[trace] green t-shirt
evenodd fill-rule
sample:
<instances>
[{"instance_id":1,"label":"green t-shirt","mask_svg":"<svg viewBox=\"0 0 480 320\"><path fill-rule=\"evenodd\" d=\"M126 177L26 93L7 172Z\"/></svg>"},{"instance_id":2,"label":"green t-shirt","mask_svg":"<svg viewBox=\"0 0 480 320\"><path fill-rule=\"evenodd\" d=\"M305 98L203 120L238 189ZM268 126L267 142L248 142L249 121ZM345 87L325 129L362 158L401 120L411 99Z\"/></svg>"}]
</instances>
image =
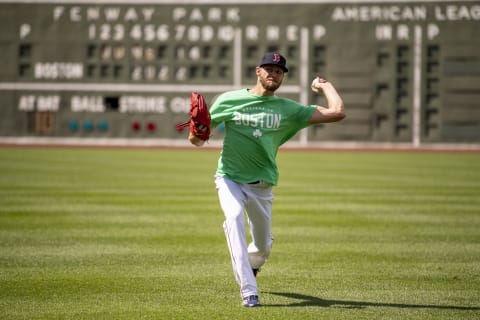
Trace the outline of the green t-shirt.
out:
<instances>
[{"instance_id":1,"label":"green t-shirt","mask_svg":"<svg viewBox=\"0 0 480 320\"><path fill-rule=\"evenodd\" d=\"M225 134L223 146L216 174L240 183L247 183L259 180L275 185L278 181L278 170L276 162L276 157L279 147L291 138L300 130L308 126L312 114L315 110L315 106L305 106L295 101L275 96L259 96L250 93L248 89L227 92L219 96L210 109L212 124L214 128L224 121L225 127Z\"/></svg>"}]
</instances>

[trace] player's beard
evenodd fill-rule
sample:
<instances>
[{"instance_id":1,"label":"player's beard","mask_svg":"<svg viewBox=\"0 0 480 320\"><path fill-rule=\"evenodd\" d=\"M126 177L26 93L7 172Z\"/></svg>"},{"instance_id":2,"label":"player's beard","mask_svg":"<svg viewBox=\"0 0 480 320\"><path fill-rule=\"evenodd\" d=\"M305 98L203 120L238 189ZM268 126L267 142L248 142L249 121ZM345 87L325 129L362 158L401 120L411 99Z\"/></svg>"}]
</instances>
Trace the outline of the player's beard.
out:
<instances>
[{"instance_id":1,"label":"player's beard","mask_svg":"<svg viewBox=\"0 0 480 320\"><path fill-rule=\"evenodd\" d=\"M280 86L282 82L283 81L279 81L277 82L274 80L264 79L260 79L260 82L262 86L266 91L275 92Z\"/></svg>"}]
</instances>

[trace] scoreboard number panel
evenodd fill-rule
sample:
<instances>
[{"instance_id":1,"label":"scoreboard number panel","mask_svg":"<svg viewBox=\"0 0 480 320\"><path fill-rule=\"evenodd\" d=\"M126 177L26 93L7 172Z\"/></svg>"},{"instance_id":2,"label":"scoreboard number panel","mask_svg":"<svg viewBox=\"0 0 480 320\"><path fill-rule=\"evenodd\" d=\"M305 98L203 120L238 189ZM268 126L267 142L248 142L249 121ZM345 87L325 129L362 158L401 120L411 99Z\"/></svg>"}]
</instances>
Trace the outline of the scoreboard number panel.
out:
<instances>
[{"instance_id":1,"label":"scoreboard number panel","mask_svg":"<svg viewBox=\"0 0 480 320\"><path fill-rule=\"evenodd\" d=\"M252 86L256 80L254 68L265 51L279 51L286 56L290 70L278 94L308 104L326 104L324 98L309 92L310 81L318 74L332 81L344 99L348 112L346 120L334 125L315 125L301 132L295 139L302 144L325 141L392 142L411 143L415 146L438 142L480 143L480 4L476 1L312 1L214 1L207 3L192 1L147 1L143 2L109 1L28 1L0 0L0 56L2 63L0 74L0 137L134 138L185 139L185 135L175 130L175 124L184 120L189 110L189 91L199 90L210 102L223 91ZM223 136L220 127L212 139Z\"/></svg>"}]
</instances>

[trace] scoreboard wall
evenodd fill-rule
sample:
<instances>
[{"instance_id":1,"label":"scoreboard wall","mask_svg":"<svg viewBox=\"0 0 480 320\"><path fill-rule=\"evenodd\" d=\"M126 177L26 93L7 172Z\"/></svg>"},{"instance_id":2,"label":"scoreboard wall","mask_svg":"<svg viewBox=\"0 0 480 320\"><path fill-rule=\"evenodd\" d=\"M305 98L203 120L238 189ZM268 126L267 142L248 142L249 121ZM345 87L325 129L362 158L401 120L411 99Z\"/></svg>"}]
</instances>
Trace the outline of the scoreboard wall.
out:
<instances>
[{"instance_id":1,"label":"scoreboard wall","mask_svg":"<svg viewBox=\"0 0 480 320\"><path fill-rule=\"evenodd\" d=\"M185 133L176 132L175 124L184 121L189 110L189 93L194 89L205 95L209 104L223 91L253 86L256 80L254 68L265 51L278 51L285 55L290 69L278 94L308 104L326 104L324 98L310 92L309 83L318 74L333 82L344 99L348 117L336 125L316 125L305 130L295 138L303 143L314 141L409 142L416 144L438 142L480 142L480 3L476 1L238 1L125 1L119 0L75 1L8 1L0 0L0 137L73 137L185 139ZM222 137L221 127L215 131L213 139Z\"/></svg>"}]
</instances>

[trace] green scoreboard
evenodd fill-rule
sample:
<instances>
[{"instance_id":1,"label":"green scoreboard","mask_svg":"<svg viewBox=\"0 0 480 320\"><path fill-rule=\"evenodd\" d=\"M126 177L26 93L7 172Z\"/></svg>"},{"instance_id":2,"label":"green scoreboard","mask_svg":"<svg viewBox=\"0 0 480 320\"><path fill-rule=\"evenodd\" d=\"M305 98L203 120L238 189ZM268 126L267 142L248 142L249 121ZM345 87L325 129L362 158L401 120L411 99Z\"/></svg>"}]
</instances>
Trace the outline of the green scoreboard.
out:
<instances>
[{"instance_id":1,"label":"green scoreboard","mask_svg":"<svg viewBox=\"0 0 480 320\"><path fill-rule=\"evenodd\" d=\"M424 143L455 142L480 143L480 1L273 1L220 1L102 0L92 1L76 0L14 1L0 0L0 138L101 138L185 140L186 134L175 130L175 124L186 120L189 109L189 93L197 89L210 103L223 91L253 86L256 80L254 68L265 51L277 51L285 55L290 70L278 94L308 104L326 104L324 98L310 92L309 84L318 73L333 82L344 99L348 117L338 124L311 126L294 138L300 143L330 141L411 143L418 146ZM220 139L223 131L221 127L215 130L213 139Z\"/></svg>"}]
</instances>

